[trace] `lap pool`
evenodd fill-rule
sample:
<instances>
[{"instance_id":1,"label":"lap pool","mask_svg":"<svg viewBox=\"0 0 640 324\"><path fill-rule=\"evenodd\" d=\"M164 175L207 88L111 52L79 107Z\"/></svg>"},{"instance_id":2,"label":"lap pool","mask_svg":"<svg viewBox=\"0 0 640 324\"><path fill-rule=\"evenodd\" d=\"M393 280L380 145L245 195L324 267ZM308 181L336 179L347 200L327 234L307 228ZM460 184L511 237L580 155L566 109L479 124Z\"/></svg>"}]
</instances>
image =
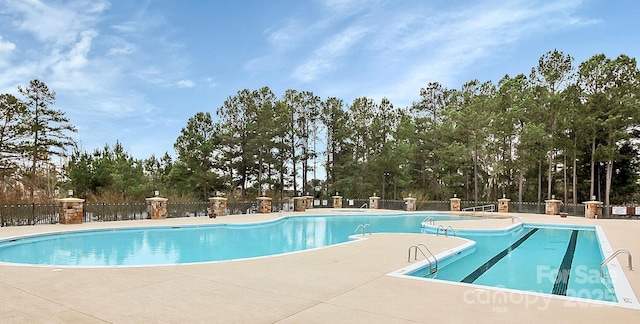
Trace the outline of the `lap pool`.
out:
<instances>
[{"instance_id":1,"label":"lap pool","mask_svg":"<svg viewBox=\"0 0 640 324\"><path fill-rule=\"evenodd\" d=\"M542 224L518 224L508 229L500 230L460 230L455 233L457 237L469 240L464 246L446 255L434 256L430 262L422 262L418 265L408 267L402 270L403 276L450 282L477 288L484 287L532 292L545 295L570 297L637 306L638 303L618 263L612 272L608 266L600 267L604 258L603 245L610 249L603 233L598 231L595 226L561 226ZM423 233L438 233L438 227L425 225ZM415 249L411 257L419 254Z\"/></svg>"}]
</instances>

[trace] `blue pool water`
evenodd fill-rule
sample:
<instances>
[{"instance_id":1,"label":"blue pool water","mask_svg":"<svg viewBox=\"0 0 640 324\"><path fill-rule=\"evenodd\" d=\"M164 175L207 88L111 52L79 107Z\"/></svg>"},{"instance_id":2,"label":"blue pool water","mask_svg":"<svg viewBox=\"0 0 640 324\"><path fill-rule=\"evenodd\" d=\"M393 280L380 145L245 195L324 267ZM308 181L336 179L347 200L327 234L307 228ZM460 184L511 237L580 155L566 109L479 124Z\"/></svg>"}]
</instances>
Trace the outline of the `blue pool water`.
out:
<instances>
[{"instance_id":1,"label":"blue pool water","mask_svg":"<svg viewBox=\"0 0 640 324\"><path fill-rule=\"evenodd\" d=\"M603 257L596 231L586 227L567 228L543 227L525 225L516 229L499 234L495 233L488 235L480 231L461 232L458 236L473 240L477 243L471 251L467 251L463 257L453 257L441 260L437 272L430 274L428 267L417 270L409 275L478 285L507 288L549 294L616 302L617 298L607 272L602 279L600 273L600 263Z\"/></svg>"},{"instance_id":2,"label":"blue pool water","mask_svg":"<svg viewBox=\"0 0 640 324\"><path fill-rule=\"evenodd\" d=\"M476 220L480 218L436 214L413 213L398 215L371 215L307 216L284 218L264 223L236 225L226 224L195 226L132 228L82 231L21 237L0 240L0 263L9 263L58 266L132 266L182 264L251 258L312 249L347 242L353 234L362 233L362 225L366 224L365 232L382 233L435 233L435 227L421 226L425 217L430 216L434 221L453 220ZM411 272L410 276L559 295L614 302L618 300L606 267L604 278L600 277L600 265L603 255L597 233L593 227L578 227L562 228L538 225L519 225L507 230L480 231L458 230L455 235L475 241L474 246L439 260L437 272L431 273L428 266Z\"/></svg>"},{"instance_id":3,"label":"blue pool water","mask_svg":"<svg viewBox=\"0 0 640 324\"><path fill-rule=\"evenodd\" d=\"M46 265L71 266L124 266L193 263L247 258L271 255L317 248L349 241L349 237L360 224L370 224L364 230L373 232L420 233L421 223L427 214L437 220L478 219L458 216L419 213L399 215L372 215L306 216L286 218L258 224L189 226L175 227L133 228L111 230L98 230L45 235L0 241L0 262Z\"/></svg>"}]
</instances>

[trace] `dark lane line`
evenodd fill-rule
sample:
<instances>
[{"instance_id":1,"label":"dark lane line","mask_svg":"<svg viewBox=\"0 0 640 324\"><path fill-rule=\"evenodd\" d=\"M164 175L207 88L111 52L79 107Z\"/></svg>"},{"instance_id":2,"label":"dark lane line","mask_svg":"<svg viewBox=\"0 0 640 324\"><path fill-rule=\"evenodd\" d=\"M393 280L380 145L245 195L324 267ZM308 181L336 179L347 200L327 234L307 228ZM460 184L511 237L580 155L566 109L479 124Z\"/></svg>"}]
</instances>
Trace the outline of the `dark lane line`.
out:
<instances>
[{"instance_id":1,"label":"dark lane line","mask_svg":"<svg viewBox=\"0 0 640 324\"><path fill-rule=\"evenodd\" d=\"M460 282L467 283L472 283L479 277L487 271L494 265L503 258L510 253L530 237L538 230L538 228L534 228L517 241L507 248L499 253L479 267Z\"/></svg>"},{"instance_id":2,"label":"dark lane line","mask_svg":"<svg viewBox=\"0 0 640 324\"><path fill-rule=\"evenodd\" d=\"M572 264L575 252L578 233L578 230L573 230L569 243L561 264L552 290L552 294L557 295L561 295L566 296L569 280Z\"/></svg>"}]
</instances>

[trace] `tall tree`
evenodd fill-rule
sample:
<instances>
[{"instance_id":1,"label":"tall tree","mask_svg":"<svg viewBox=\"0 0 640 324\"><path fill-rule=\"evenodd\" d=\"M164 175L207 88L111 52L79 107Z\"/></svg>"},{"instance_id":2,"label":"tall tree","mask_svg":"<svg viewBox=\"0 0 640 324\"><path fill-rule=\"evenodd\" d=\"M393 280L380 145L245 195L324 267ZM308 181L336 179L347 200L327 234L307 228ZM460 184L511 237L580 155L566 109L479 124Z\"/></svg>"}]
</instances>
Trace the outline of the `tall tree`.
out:
<instances>
[{"instance_id":1,"label":"tall tree","mask_svg":"<svg viewBox=\"0 0 640 324\"><path fill-rule=\"evenodd\" d=\"M16 97L10 94L0 94L0 179L8 175L15 173L17 169L17 161L25 151L22 145L26 132L26 129L23 123L26 117L26 109L23 103L19 101Z\"/></svg>"},{"instance_id":2,"label":"tall tree","mask_svg":"<svg viewBox=\"0 0 640 324\"><path fill-rule=\"evenodd\" d=\"M373 142L372 127L375 116L375 112L378 111L378 107L372 99L364 97L356 98L348 108L352 117L348 121L348 126L353 130L352 136L349 140L353 146L353 160L356 174L351 179L351 185L357 194L364 197L373 193L376 186L373 181L380 179L377 177L371 179L369 167L371 161L371 157L377 144Z\"/></svg>"},{"instance_id":3,"label":"tall tree","mask_svg":"<svg viewBox=\"0 0 640 324\"><path fill-rule=\"evenodd\" d=\"M600 155L606 164L605 197L605 205L610 205L611 186L614 169L614 162L621 161L620 147L624 144L628 143L632 137L631 131L640 125L638 121L640 118L640 72L637 66L636 60L625 55L620 55L616 59L609 62L608 69L610 70L609 77L606 81L609 86L606 92L608 101L608 117L603 125L604 132L606 135L604 142L598 148L596 153Z\"/></svg>"},{"instance_id":4,"label":"tall tree","mask_svg":"<svg viewBox=\"0 0 640 324\"><path fill-rule=\"evenodd\" d=\"M216 133L210 113L199 112L188 120L186 127L182 128L181 133L175 142L174 147L178 155L178 159L186 168L188 178L187 183L189 183L194 191L199 192L200 196L205 200L209 198L212 188L214 188L217 177L213 169L214 164L219 157L215 155L218 151L219 138Z\"/></svg>"},{"instance_id":5,"label":"tall tree","mask_svg":"<svg viewBox=\"0 0 640 324\"><path fill-rule=\"evenodd\" d=\"M219 119L219 123L223 153L224 169L230 176L232 183L232 187L239 186L245 196L250 174L250 169L254 167L255 162L248 151L248 142L250 138L250 128L257 123L256 117L254 113L255 109L251 108L252 102L252 92L247 89L243 89L234 96L227 97L222 106L217 109L216 113Z\"/></svg>"},{"instance_id":6,"label":"tall tree","mask_svg":"<svg viewBox=\"0 0 640 324\"><path fill-rule=\"evenodd\" d=\"M276 188L280 193L280 197L285 197L285 190L291 182L292 177L289 172L291 168L292 154L289 144L290 135L292 127L290 123L289 108L282 100L277 100L273 106L274 117L270 127L273 127L272 133L273 157L275 170L277 174L276 184Z\"/></svg>"},{"instance_id":7,"label":"tall tree","mask_svg":"<svg viewBox=\"0 0 640 324\"><path fill-rule=\"evenodd\" d=\"M53 155L61 156L65 154L65 148L77 146L74 140L69 134L69 132L77 132L76 128L70 124L69 120L62 111L49 108L55 101L55 92L48 89L47 85L43 82L36 79L31 81L27 88L18 87L19 92L24 96L23 102L27 110L27 119L24 120L28 138L24 142L31 165L29 179L30 177L30 196L33 201L36 182L37 167L39 163L49 161Z\"/></svg>"},{"instance_id":8,"label":"tall tree","mask_svg":"<svg viewBox=\"0 0 640 324\"><path fill-rule=\"evenodd\" d=\"M315 148L320 121L319 118L321 106L321 102L320 98L309 91L305 91L299 92L295 90L287 90L282 101L287 105L288 109L289 122L287 126L289 149L291 150L293 177L293 186L294 192L297 192L298 175L301 175L302 191L308 190L307 186L308 182L308 171L315 168L315 163L310 167L308 163L318 157ZM300 162L300 167L297 166Z\"/></svg>"},{"instance_id":9,"label":"tall tree","mask_svg":"<svg viewBox=\"0 0 640 324\"><path fill-rule=\"evenodd\" d=\"M328 192L333 193L338 192L341 194L351 194L354 188L349 185L354 167L353 163L352 146L349 141L352 135L352 129L348 126L350 115L345 112L343 100L333 97L329 97L322 104L322 109L321 120L324 125L327 134L326 153L326 164L325 169L327 173Z\"/></svg>"},{"instance_id":10,"label":"tall tree","mask_svg":"<svg viewBox=\"0 0 640 324\"><path fill-rule=\"evenodd\" d=\"M445 135L438 130L441 125L448 98L451 91L444 87L439 82L429 82L426 87L420 89L420 101L413 104L410 109L417 127L418 136L416 139L418 147L416 153L417 155L414 163L417 174L422 175L419 181L421 188L429 188L432 199L444 198L439 196L439 183L443 176L440 172L442 168L441 164L443 156L436 152L442 149L444 145L442 141Z\"/></svg>"},{"instance_id":11,"label":"tall tree","mask_svg":"<svg viewBox=\"0 0 640 324\"><path fill-rule=\"evenodd\" d=\"M558 121L561 117L561 92L570 85L574 78L573 58L557 50L546 52L539 60L538 65L531 70L530 79L536 89L538 104L541 109L540 111L548 122L548 129L549 147L547 151L548 174L547 179L547 198L551 198L552 194L553 176L553 171L555 167L555 160L556 150L555 139L557 135Z\"/></svg>"},{"instance_id":12,"label":"tall tree","mask_svg":"<svg viewBox=\"0 0 640 324\"><path fill-rule=\"evenodd\" d=\"M247 143L247 149L255 163L255 167L254 171L256 180L257 189L260 194L264 191L271 190L275 179L272 178L273 174L273 167L276 163L274 156L276 152L276 146L279 141L280 136L276 123L276 98L272 91L266 86L256 91L252 92L252 102L249 106L252 110L251 115L255 116L256 122L252 126Z\"/></svg>"},{"instance_id":13,"label":"tall tree","mask_svg":"<svg viewBox=\"0 0 640 324\"><path fill-rule=\"evenodd\" d=\"M606 116L607 107L605 90L606 91L610 60L603 54L599 54L593 56L579 65L577 83L580 90L581 102L585 105L579 120L581 132L590 140L590 183L589 198L595 195L596 171L596 149L598 145L598 134L601 133L601 126Z\"/></svg>"},{"instance_id":14,"label":"tall tree","mask_svg":"<svg viewBox=\"0 0 640 324\"><path fill-rule=\"evenodd\" d=\"M499 89L497 95L498 102L495 106L496 110L492 124L492 131L497 141L495 144L494 150L499 153L499 162L497 165L497 169L502 178L499 181L507 191L511 184L517 179L518 201L523 202L525 174L528 165L527 158L531 154L526 150L518 150L518 145L527 145L523 141L523 133L527 119L527 109L532 106L529 84L528 80L524 74L520 74L512 78L507 75L499 82ZM508 195L510 192L502 192Z\"/></svg>"},{"instance_id":15,"label":"tall tree","mask_svg":"<svg viewBox=\"0 0 640 324\"><path fill-rule=\"evenodd\" d=\"M487 161L485 153L488 142L488 129L490 120L491 112L495 103L495 86L489 81L481 83L477 80L473 80L464 84L461 90L456 94L455 107L453 111L452 118L459 141L466 144L471 149L472 165L473 196L476 203L479 201L481 193L480 190L480 182L486 177L486 169L482 166Z\"/></svg>"}]
</instances>

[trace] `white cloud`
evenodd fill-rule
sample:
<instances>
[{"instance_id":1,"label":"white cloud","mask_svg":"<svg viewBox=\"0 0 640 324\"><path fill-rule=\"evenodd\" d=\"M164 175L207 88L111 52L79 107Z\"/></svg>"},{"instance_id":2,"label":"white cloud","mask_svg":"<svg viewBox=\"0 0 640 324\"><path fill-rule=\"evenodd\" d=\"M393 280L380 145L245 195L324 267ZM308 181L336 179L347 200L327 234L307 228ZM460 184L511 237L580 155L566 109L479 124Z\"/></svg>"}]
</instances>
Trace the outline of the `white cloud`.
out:
<instances>
[{"instance_id":1,"label":"white cloud","mask_svg":"<svg viewBox=\"0 0 640 324\"><path fill-rule=\"evenodd\" d=\"M175 73L169 73L156 66L150 66L145 68L139 69L132 73L132 75L144 82L152 84L157 86L169 88L191 88L196 86L196 83L194 81L187 79L182 79L176 80Z\"/></svg>"},{"instance_id":2,"label":"white cloud","mask_svg":"<svg viewBox=\"0 0 640 324\"><path fill-rule=\"evenodd\" d=\"M81 1L77 1L67 4L54 3L56 4L45 3L39 0L10 0L5 3L15 14L14 19L14 24L21 30L31 33L39 40L45 42L52 42L58 45L64 45L73 42L77 34L95 23L98 17L96 17L109 7L107 1L95 1L89 0Z\"/></svg>"},{"instance_id":3,"label":"white cloud","mask_svg":"<svg viewBox=\"0 0 640 324\"><path fill-rule=\"evenodd\" d=\"M220 83L216 81L211 77L206 77L204 78L204 82L209 88L213 88L218 86L219 84Z\"/></svg>"},{"instance_id":4,"label":"white cloud","mask_svg":"<svg viewBox=\"0 0 640 324\"><path fill-rule=\"evenodd\" d=\"M353 15L366 10L370 8L379 6L383 2L379 0L322 0L318 1L325 10L329 11L331 15L336 16L334 15L348 16Z\"/></svg>"},{"instance_id":5,"label":"white cloud","mask_svg":"<svg viewBox=\"0 0 640 324\"><path fill-rule=\"evenodd\" d=\"M555 32L578 25L594 24L598 21L577 17L575 12L582 4L578 1L556 1L539 4L524 1L496 2L489 1L473 5L453 6L443 9L428 3L421 3L408 5L368 4L366 14L353 15L343 21L334 21L334 28L340 28L344 31L318 49L305 61L296 67L293 76L302 82L312 82L321 76L332 85L319 85L330 89L338 94L351 91L374 95L374 99L379 100L384 96L391 99L398 106L408 105L417 98L420 88L432 81L440 82L446 86L455 87L459 77L476 64L492 56L499 56L499 51L510 44L543 33ZM333 8L341 12L358 12L359 1L328 1L323 2L327 8ZM356 65L362 73L356 78L342 75L336 67L340 64ZM349 34L349 30L361 30L353 35L342 40L340 36ZM366 31L356 26L366 26ZM352 83L357 79L357 87Z\"/></svg>"},{"instance_id":6,"label":"white cloud","mask_svg":"<svg viewBox=\"0 0 640 324\"><path fill-rule=\"evenodd\" d=\"M352 26L331 38L315 51L314 55L308 60L297 67L293 73L293 77L304 82L309 82L315 80L321 74L334 70L336 65L339 64L336 60L343 55L359 41L367 33L367 29L356 26Z\"/></svg>"},{"instance_id":7,"label":"white cloud","mask_svg":"<svg viewBox=\"0 0 640 324\"><path fill-rule=\"evenodd\" d=\"M273 30L266 30L265 33L267 36L267 41L272 44L279 46L283 46L292 45L305 34L305 31L307 28L296 20L290 18L281 28Z\"/></svg>"},{"instance_id":8,"label":"white cloud","mask_svg":"<svg viewBox=\"0 0 640 324\"><path fill-rule=\"evenodd\" d=\"M9 41L4 41L2 36L0 36L0 56L7 56L11 54L15 49L16 48L15 44Z\"/></svg>"},{"instance_id":9,"label":"white cloud","mask_svg":"<svg viewBox=\"0 0 640 324\"><path fill-rule=\"evenodd\" d=\"M80 33L80 40L76 43L73 46L63 57L60 61L56 63L53 69L56 73L64 74L74 70L82 69L88 63L88 54L91 49L92 40L99 34L94 30L88 30Z\"/></svg>"},{"instance_id":10,"label":"white cloud","mask_svg":"<svg viewBox=\"0 0 640 324\"><path fill-rule=\"evenodd\" d=\"M120 24L112 25L111 28L117 31L124 33L130 33L134 32L138 30L137 26L132 22L128 22Z\"/></svg>"},{"instance_id":11,"label":"white cloud","mask_svg":"<svg viewBox=\"0 0 640 324\"><path fill-rule=\"evenodd\" d=\"M195 87L195 83L193 81L189 80L179 80L175 85L179 88L190 88Z\"/></svg>"},{"instance_id":12,"label":"white cloud","mask_svg":"<svg viewBox=\"0 0 640 324\"><path fill-rule=\"evenodd\" d=\"M102 44L108 48L106 55L108 56L112 56L129 55L135 53L138 49L137 45L129 41L122 37L110 35L107 34L102 40Z\"/></svg>"},{"instance_id":13,"label":"white cloud","mask_svg":"<svg viewBox=\"0 0 640 324\"><path fill-rule=\"evenodd\" d=\"M110 48L106 55L126 55L131 54L135 52L135 48L136 47L131 44L125 44L124 46L111 48Z\"/></svg>"},{"instance_id":14,"label":"white cloud","mask_svg":"<svg viewBox=\"0 0 640 324\"><path fill-rule=\"evenodd\" d=\"M124 131L130 128L134 129L143 126L158 124L158 119L162 119L162 116L158 114L158 108L148 102L146 97L138 92L122 90L97 89L91 92L86 92L76 93L66 101L66 105L65 109L68 113L71 120L80 127L79 131L85 136L92 136L92 129L100 127L107 127L119 131ZM127 121L133 121L131 124Z\"/></svg>"},{"instance_id":15,"label":"white cloud","mask_svg":"<svg viewBox=\"0 0 640 324\"><path fill-rule=\"evenodd\" d=\"M8 59L9 59L15 50L17 46L13 43L9 41L4 41L2 36L0 36L0 67L3 67L9 65Z\"/></svg>"}]
</instances>

